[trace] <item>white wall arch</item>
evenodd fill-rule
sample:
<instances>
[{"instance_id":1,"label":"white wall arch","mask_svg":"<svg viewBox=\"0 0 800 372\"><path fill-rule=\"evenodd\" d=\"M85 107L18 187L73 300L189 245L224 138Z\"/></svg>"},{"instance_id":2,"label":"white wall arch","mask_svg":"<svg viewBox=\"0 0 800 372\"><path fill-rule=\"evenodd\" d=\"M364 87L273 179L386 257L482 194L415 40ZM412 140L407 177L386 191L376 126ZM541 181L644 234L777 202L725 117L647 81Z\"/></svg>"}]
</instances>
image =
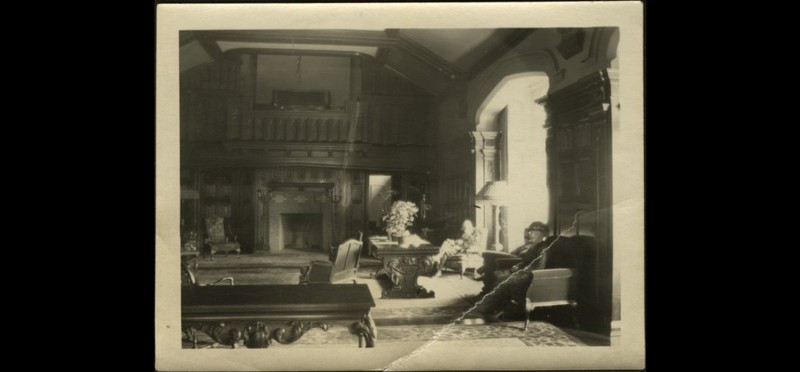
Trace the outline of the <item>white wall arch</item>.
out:
<instances>
[{"instance_id":1,"label":"white wall arch","mask_svg":"<svg viewBox=\"0 0 800 372\"><path fill-rule=\"evenodd\" d=\"M561 36L555 28L538 30L503 57L469 82L466 95L468 118L474 118L475 131L499 132L498 116L506 109L507 126L502 145L507 149L508 161L508 173L506 177L509 183L511 194L515 196L508 211L508 237L506 248L519 246L523 241L522 230L533 221L541 221L549 224L550 205L547 178L546 132L544 128L546 117L544 106L535 104L535 100L569 85L586 75L608 67L610 61L615 58L619 35L617 27L588 29L582 53L565 61L556 47L561 41ZM476 157L476 191L480 190L484 182L484 170ZM476 213L476 222L491 226L492 221L485 208L483 213Z\"/></svg>"},{"instance_id":2,"label":"white wall arch","mask_svg":"<svg viewBox=\"0 0 800 372\"><path fill-rule=\"evenodd\" d=\"M544 107L534 101L546 95L549 88L549 76L544 72L532 71L512 74L504 77L485 98L476 112L476 131L487 132L503 132L497 147L503 149L507 173L499 176L509 182L509 199L506 203L505 213L506 231L512 232L504 239L505 250L521 245L524 241L521 233L527 225L534 221L548 223L549 209L549 193L547 183L547 165L546 142L547 132L545 128L546 115ZM482 218L487 219L487 213L492 207L487 204ZM500 117L505 110L505 126L503 129ZM483 184L477 184L475 189L479 191ZM492 226L491 219L484 225Z\"/></svg>"},{"instance_id":3,"label":"white wall arch","mask_svg":"<svg viewBox=\"0 0 800 372\"><path fill-rule=\"evenodd\" d=\"M479 114L488 102L492 101L492 96L497 94L501 85L507 84L513 76L523 77L529 74L548 77L553 76L558 70L558 60L550 50L539 50L532 52L515 53L511 56L504 58L472 80L469 85L468 96L469 108L479 123Z\"/></svg>"}]
</instances>

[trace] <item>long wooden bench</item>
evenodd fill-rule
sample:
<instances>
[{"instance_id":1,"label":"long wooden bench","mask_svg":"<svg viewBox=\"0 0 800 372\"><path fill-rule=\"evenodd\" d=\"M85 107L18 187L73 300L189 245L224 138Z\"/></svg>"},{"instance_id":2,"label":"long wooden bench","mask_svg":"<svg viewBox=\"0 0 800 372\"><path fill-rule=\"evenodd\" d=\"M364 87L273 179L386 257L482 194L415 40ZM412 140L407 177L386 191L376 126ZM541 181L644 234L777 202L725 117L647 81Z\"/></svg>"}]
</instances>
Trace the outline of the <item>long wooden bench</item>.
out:
<instances>
[{"instance_id":1,"label":"long wooden bench","mask_svg":"<svg viewBox=\"0 0 800 372\"><path fill-rule=\"evenodd\" d=\"M309 329L317 327L327 331L332 321L353 320L350 331L358 336L360 348L364 342L368 348L374 347L377 337L377 329L368 311L376 305L366 284L313 284L309 285L253 285L231 286L195 286L182 288L182 329L197 349L197 330L205 333L218 343L235 347L241 339L248 348L267 348L273 340L283 344L294 343Z\"/></svg>"}]
</instances>

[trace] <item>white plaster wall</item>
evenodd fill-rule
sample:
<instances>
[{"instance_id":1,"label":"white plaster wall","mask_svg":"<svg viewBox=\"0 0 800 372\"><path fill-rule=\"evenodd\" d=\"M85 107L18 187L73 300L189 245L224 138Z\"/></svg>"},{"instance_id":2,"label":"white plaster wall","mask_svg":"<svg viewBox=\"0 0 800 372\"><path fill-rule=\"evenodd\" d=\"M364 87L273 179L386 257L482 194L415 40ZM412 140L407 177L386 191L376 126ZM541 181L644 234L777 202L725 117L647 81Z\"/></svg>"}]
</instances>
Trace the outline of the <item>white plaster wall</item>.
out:
<instances>
[{"instance_id":1,"label":"white plaster wall","mask_svg":"<svg viewBox=\"0 0 800 372\"><path fill-rule=\"evenodd\" d=\"M513 248L521 245L525 242L522 232L532 221L540 221L547 223L549 212L549 193L547 183L546 131L543 127L546 119L546 115L542 106L538 105L530 98L542 91L528 91L524 98L511 102L508 107L508 134L505 138L509 156L508 178L509 190L511 197L507 204L508 222L508 248ZM539 78L531 78L519 82L532 84L536 88L542 89L546 92L548 85L546 81Z\"/></svg>"},{"instance_id":2,"label":"white plaster wall","mask_svg":"<svg viewBox=\"0 0 800 372\"><path fill-rule=\"evenodd\" d=\"M524 243L523 231L532 221L541 221L547 223L549 212L549 195L547 184L546 128L544 129L546 118L544 107L535 103L536 99L546 95L549 87L548 75L543 72L527 72L506 76L487 97L478 113L480 120L477 126L477 130L497 131L504 130L500 143L506 154L508 171L504 178L508 183L509 196L505 203L506 209L506 238L504 250L514 249ZM497 117L503 109L507 110L506 128L499 128Z\"/></svg>"}]
</instances>

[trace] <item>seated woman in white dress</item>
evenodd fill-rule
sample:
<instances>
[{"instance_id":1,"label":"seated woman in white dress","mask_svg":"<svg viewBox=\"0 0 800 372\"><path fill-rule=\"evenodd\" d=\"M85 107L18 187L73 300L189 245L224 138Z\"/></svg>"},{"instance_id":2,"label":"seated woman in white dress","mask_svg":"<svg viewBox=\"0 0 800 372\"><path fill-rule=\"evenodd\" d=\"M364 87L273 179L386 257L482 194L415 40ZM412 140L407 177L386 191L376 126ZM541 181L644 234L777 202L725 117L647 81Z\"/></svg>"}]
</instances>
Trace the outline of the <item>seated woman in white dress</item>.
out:
<instances>
[{"instance_id":1,"label":"seated woman in white dress","mask_svg":"<svg viewBox=\"0 0 800 372\"><path fill-rule=\"evenodd\" d=\"M473 223L467 219L462 224L461 230L463 235L458 239L447 239L442 245L438 254L434 256L434 259L438 264L436 276L442 276L442 269L445 263L451 256L470 251L480 251L479 241L481 241L480 236L480 231L474 227Z\"/></svg>"}]
</instances>

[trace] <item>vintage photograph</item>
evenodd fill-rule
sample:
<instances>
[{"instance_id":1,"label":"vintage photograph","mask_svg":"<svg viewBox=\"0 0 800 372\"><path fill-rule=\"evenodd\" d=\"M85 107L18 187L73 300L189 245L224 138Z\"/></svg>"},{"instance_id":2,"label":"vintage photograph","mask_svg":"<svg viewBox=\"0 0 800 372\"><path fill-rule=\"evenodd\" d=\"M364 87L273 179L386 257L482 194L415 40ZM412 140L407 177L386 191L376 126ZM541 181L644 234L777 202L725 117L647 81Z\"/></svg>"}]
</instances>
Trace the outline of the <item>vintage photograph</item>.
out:
<instances>
[{"instance_id":1,"label":"vintage photograph","mask_svg":"<svg viewBox=\"0 0 800 372\"><path fill-rule=\"evenodd\" d=\"M623 53L621 21L598 26L498 23L496 19L458 25L387 21L324 27L303 22L292 28L291 17L322 16L317 9L275 5L251 10L284 10L288 17L270 27L245 16L240 24L235 21L248 7L232 7L228 23L159 24L159 31L169 32L169 62L160 59L159 85L170 90L158 99L159 109L169 105L157 124L159 140L157 268L157 366L164 370L312 369L533 369L581 366L574 355L602 359L601 353L634 356L631 366L643 365L642 292L622 293L641 286L642 272L622 269L643 267L642 188L642 110L623 112L625 78L641 83L641 55ZM186 16L187 8L158 9ZM622 313L625 301L640 314ZM352 12L387 9L351 6ZM638 70L625 72L624 58ZM557 355L574 356L558 365ZM324 364L308 364L318 355ZM642 98L635 88L626 92Z\"/></svg>"}]
</instances>

